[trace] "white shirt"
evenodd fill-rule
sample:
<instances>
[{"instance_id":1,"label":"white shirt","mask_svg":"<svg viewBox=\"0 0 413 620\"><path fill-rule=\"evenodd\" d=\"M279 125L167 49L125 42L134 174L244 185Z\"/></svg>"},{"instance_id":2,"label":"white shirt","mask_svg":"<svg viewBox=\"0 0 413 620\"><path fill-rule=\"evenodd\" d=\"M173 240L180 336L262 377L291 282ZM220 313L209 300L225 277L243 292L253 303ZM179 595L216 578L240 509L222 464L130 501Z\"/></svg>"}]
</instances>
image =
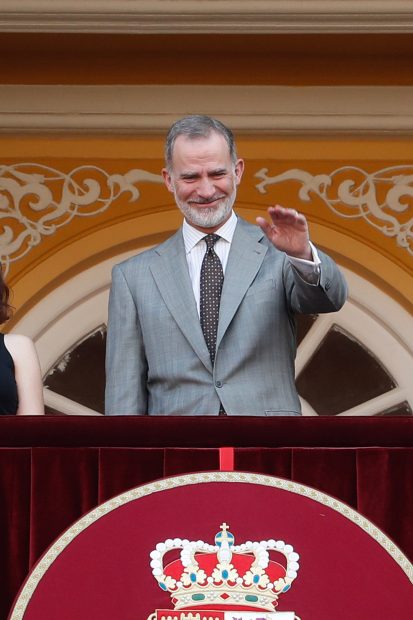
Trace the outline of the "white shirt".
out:
<instances>
[{"instance_id":1,"label":"white shirt","mask_svg":"<svg viewBox=\"0 0 413 620\"><path fill-rule=\"evenodd\" d=\"M188 268L198 312L200 315L200 275L202 263L206 250L206 245L203 239L207 234L198 230L184 220L182 230ZM233 210L230 218L214 233L220 236L220 238L213 247L220 260L225 274L230 249L237 222L237 217ZM287 256L296 269L299 271L301 276L312 285L318 285L320 260L316 249L310 241L314 261L310 261L293 257Z\"/></svg>"}]
</instances>

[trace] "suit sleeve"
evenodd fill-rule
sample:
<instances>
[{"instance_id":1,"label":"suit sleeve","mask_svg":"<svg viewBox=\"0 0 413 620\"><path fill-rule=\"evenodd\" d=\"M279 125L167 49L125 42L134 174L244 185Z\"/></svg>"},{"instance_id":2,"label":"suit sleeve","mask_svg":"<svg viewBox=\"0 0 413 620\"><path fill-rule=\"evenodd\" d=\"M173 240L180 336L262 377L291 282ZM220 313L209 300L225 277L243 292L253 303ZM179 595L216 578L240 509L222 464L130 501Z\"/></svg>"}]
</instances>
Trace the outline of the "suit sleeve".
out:
<instances>
[{"instance_id":1,"label":"suit sleeve","mask_svg":"<svg viewBox=\"0 0 413 620\"><path fill-rule=\"evenodd\" d=\"M137 308L127 281L120 265L112 270L112 282L109 300L108 331L107 333L105 415L141 415L147 413L148 396L147 391L147 364L145 356L144 346Z\"/></svg>"},{"instance_id":2,"label":"suit sleeve","mask_svg":"<svg viewBox=\"0 0 413 620\"><path fill-rule=\"evenodd\" d=\"M320 275L318 285L312 284L302 278L299 273L290 263L286 265L286 272L285 272L287 295L289 299L291 308L293 312L308 314L328 313L340 310L347 298L348 293L346 281L343 275L334 261L322 251L318 250L318 255L320 259Z\"/></svg>"}]
</instances>

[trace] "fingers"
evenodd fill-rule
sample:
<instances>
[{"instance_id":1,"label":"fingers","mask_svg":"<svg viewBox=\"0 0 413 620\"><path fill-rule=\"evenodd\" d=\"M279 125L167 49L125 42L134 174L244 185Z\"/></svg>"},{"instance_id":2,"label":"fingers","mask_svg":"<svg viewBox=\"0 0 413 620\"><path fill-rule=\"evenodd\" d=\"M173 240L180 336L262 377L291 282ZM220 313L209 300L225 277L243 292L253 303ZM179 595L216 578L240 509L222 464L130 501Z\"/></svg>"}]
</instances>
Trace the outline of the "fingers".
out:
<instances>
[{"instance_id":1,"label":"fingers","mask_svg":"<svg viewBox=\"0 0 413 620\"><path fill-rule=\"evenodd\" d=\"M268 208L268 212L271 218L274 222L283 220L284 221L295 221L300 215L296 209L286 208L279 205L275 205Z\"/></svg>"},{"instance_id":2,"label":"fingers","mask_svg":"<svg viewBox=\"0 0 413 620\"><path fill-rule=\"evenodd\" d=\"M268 208L268 213L270 217L270 223L264 218L260 216L255 219L257 223L267 235L275 226L284 224L288 226L297 224L304 225L306 224L306 219L304 215L299 213L296 209L286 208L279 205L275 205Z\"/></svg>"},{"instance_id":3,"label":"fingers","mask_svg":"<svg viewBox=\"0 0 413 620\"><path fill-rule=\"evenodd\" d=\"M271 232L273 225L268 222L265 218L259 216L256 218L256 222L260 227L264 233L268 236Z\"/></svg>"}]
</instances>

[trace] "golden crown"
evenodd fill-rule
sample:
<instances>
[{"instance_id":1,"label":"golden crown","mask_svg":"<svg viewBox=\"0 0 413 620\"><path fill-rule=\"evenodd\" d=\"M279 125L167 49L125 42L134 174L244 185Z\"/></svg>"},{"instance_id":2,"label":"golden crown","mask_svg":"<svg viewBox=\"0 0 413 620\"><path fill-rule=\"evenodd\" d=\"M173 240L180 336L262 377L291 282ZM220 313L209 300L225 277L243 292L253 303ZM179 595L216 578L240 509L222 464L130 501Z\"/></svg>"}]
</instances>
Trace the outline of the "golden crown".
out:
<instances>
[{"instance_id":1,"label":"golden crown","mask_svg":"<svg viewBox=\"0 0 413 620\"><path fill-rule=\"evenodd\" d=\"M297 575L299 554L295 553L293 547L283 541L270 539L257 542L248 541L236 546L234 536L228 529L227 523L222 523L220 532L215 535L215 544L211 545L200 540L196 541L183 540L179 538L169 539L157 544L155 550L150 553L152 572L161 589L170 593L174 609L228 609L249 610L274 611L277 605L278 596L288 590Z\"/></svg>"}]
</instances>

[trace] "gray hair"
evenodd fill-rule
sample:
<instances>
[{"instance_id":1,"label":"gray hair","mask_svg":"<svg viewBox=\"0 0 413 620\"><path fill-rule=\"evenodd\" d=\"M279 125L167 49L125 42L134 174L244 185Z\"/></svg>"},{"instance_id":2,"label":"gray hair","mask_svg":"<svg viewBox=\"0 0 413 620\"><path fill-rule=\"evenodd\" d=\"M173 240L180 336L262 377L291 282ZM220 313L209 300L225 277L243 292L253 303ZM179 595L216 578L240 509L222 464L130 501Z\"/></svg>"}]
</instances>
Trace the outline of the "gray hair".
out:
<instances>
[{"instance_id":1,"label":"gray hair","mask_svg":"<svg viewBox=\"0 0 413 620\"><path fill-rule=\"evenodd\" d=\"M237 153L233 134L231 130L218 120L206 115L189 115L175 122L171 127L167 135L165 146L165 160L168 170L172 169L173 148L176 140L181 134L191 139L203 137L208 138L213 131L223 136L228 145L231 160L235 164L237 160Z\"/></svg>"}]
</instances>

